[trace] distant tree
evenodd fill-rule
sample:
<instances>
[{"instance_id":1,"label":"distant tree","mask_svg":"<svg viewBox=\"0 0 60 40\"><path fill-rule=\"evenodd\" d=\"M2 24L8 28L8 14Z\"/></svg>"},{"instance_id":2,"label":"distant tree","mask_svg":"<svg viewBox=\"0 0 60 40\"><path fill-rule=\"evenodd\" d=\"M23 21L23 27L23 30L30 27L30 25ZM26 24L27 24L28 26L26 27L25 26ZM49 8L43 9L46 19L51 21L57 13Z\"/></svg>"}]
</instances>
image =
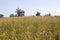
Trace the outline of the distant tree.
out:
<instances>
[{"instance_id":1,"label":"distant tree","mask_svg":"<svg viewBox=\"0 0 60 40\"><path fill-rule=\"evenodd\" d=\"M49 16L51 16L51 13L49 13Z\"/></svg>"},{"instance_id":2,"label":"distant tree","mask_svg":"<svg viewBox=\"0 0 60 40\"><path fill-rule=\"evenodd\" d=\"M38 12L37 11L36 16L40 16L40 12Z\"/></svg>"},{"instance_id":3,"label":"distant tree","mask_svg":"<svg viewBox=\"0 0 60 40\"><path fill-rule=\"evenodd\" d=\"M24 16L25 11L18 8L16 10L17 15L20 16Z\"/></svg>"},{"instance_id":4,"label":"distant tree","mask_svg":"<svg viewBox=\"0 0 60 40\"><path fill-rule=\"evenodd\" d=\"M0 18L3 18L4 15L2 14L0 14Z\"/></svg>"},{"instance_id":5,"label":"distant tree","mask_svg":"<svg viewBox=\"0 0 60 40\"><path fill-rule=\"evenodd\" d=\"M14 14L11 14L8 16L13 17L14 17Z\"/></svg>"},{"instance_id":6,"label":"distant tree","mask_svg":"<svg viewBox=\"0 0 60 40\"><path fill-rule=\"evenodd\" d=\"M44 16L51 16L51 13L47 14Z\"/></svg>"},{"instance_id":7,"label":"distant tree","mask_svg":"<svg viewBox=\"0 0 60 40\"><path fill-rule=\"evenodd\" d=\"M20 10L22 9L17 8L16 11L17 15L20 16Z\"/></svg>"}]
</instances>

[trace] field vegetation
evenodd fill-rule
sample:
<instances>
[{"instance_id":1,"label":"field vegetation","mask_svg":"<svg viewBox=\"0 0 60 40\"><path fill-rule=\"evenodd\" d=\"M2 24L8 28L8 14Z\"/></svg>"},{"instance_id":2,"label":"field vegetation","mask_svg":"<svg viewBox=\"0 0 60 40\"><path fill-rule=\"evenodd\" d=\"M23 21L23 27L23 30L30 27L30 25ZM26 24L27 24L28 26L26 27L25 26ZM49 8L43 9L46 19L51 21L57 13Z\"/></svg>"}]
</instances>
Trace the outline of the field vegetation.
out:
<instances>
[{"instance_id":1,"label":"field vegetation","mask_svg":"<svg viewBox=\"0 0 60 40\"><path fill-rule=\"evenodd\" d=\"M44 16L32 16L30 17L18 17L4 18L0 18L0 40L60 40L60 17L56 17Z\"/></svg>"}]
</instances>

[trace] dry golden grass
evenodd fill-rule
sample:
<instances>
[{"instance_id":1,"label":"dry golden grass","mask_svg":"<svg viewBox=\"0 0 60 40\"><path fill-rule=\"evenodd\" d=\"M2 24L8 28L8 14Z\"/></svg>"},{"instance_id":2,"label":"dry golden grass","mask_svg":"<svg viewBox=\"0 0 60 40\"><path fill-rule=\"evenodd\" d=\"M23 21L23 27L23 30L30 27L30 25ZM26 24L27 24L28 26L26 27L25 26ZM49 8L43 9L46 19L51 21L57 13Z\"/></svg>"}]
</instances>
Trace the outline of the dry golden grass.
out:
<instances>
[{"instance_id":1,"label":"dry golden grass","mask_svg":"<svg viewBox=\"0 0 60 40\"><path fill-rule=\"evenodd\" d=\"M31 17L19 17L5 18L0 18L0 40L58 40L59 39L60 40L60 17L55 17L43 16L45 17L39 16L33 16Z\"/></svg>"}]
</instances>

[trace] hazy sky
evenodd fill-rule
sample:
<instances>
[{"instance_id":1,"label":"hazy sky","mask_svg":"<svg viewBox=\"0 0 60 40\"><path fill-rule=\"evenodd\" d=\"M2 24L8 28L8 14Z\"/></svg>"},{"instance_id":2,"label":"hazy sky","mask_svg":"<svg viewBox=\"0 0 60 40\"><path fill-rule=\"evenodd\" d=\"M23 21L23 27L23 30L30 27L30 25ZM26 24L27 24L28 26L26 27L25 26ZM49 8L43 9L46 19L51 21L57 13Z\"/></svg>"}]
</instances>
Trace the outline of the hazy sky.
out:
<instances>
[{"instance_id":1,"label":"hazy sky","mask_svg":"<svg viewBox=\"0 0 60 40\"><path fill-rule=\"evenodd\" d=\"M49 12L53 15L60 15L60 0L0 0L0 13L5 14L3 15L8 16L12 13L15 14L17 13L15 13L16 9L16 8L20 8L24 10L25 10L25 15L28 16L35 15L37 11L41 12L41 15L44 15L49 13Z\"/></svg>"}]
</instances>

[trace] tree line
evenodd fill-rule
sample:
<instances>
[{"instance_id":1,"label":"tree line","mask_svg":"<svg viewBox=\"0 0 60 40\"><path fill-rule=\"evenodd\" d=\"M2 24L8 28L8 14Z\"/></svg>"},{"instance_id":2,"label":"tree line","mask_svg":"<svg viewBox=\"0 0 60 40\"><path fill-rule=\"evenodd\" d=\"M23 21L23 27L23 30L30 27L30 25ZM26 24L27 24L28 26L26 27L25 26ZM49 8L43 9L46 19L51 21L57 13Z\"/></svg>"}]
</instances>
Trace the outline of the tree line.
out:
<instances>
[{"instance_id":1,"label":"tree line","mask_svg":"<svg viewBox=\"0 0 60 40\"><path fill-rule=\"evenodd\" d=\"M10 14L9 17L16 17L21 16L25 16L24 13L25 15L25 11L21 9L17 8L15 12L16 12L15 16L14 14ZM38 12L34 15L39 16L41 16L41 14L42 13ZM2 14L0 14L0 18L3 18L5 16ZM51 16L50 12L49 14L44 15L46 16Z\"/></svg>"}]
</instances>

